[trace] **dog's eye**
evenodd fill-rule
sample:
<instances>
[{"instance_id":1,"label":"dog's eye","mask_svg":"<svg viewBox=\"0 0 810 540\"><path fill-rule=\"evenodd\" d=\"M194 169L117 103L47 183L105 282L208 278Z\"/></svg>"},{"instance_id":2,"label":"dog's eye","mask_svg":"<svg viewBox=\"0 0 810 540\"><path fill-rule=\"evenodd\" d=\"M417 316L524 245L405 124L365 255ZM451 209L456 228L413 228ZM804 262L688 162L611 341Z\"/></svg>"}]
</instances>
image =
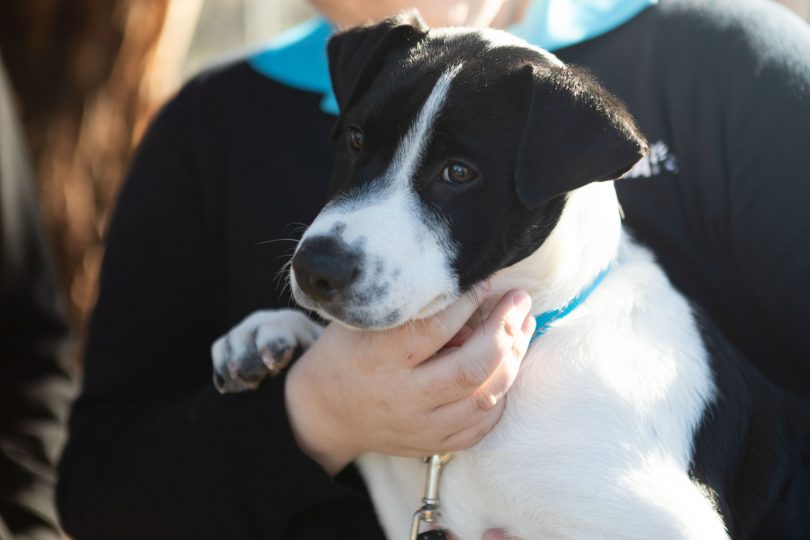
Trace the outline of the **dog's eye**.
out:
<instances>
[{"instance_id":1,"label":"dog's eye","mask_svg":"<svg viewBox=\"0 0 810 540\"><path fill-rule=\"evenodd\" d=\"M460 162L454 162L443 169L442 177L445 181L453 183L464 183L472 181L477 177L477 173L470 167Z\"/></svg>"},{"instance_id":2,"label":"dog's eye","mask_svg":"<svg viewBox=\"0 0 810 540\"><path fill-rule=\"evenodd\" d=\"M348 127L348 142L351 149L355 151L361 151L364 145L364 136L362 132L359 128L353 127Z\"/></svg>"}]
</instances>

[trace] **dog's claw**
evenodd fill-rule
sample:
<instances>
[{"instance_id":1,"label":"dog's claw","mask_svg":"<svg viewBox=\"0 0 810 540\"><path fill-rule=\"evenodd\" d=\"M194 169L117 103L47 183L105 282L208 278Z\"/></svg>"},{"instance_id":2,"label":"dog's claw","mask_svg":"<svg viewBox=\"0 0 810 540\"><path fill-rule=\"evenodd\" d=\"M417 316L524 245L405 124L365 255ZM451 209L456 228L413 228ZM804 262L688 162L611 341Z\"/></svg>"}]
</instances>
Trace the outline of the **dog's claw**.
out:
<instances>
[{"instance_id":1,"label":"dog's claw","mask_svg":"<svg viewBox=\"0 0 810 540\"><path fill-rule=\"evenodd\" d=\"M278 340L260 349L260 355L263 362L269 371L270 375L275 376L288 366L294 357L296 346L280 340Z\"/></svg>"},{"instance_id":2,"label":"dog's claw","mask_svg":"<svg viewBox=\"0 0 810 540\"><path fill-rule=\"evenodd\" d=\"M225 387L226 389L225 379L215 370L213 374L213 381L215 388L221 393L226 393Z\"/></svg>"},{"instance_id":3,"label":"dog's claw","mask_svg":"<svg viewBox=\"0 0 810 540\"><path fill-rule=\"evenodd\" d=\"M302 351L316 340L323 328L296 310L273 310L257 312L247 318L212 345L212 355L214 367L213 384L220 393L240 392L257 388L264 378L277 375Z\"/></svg>"}]
</instances>

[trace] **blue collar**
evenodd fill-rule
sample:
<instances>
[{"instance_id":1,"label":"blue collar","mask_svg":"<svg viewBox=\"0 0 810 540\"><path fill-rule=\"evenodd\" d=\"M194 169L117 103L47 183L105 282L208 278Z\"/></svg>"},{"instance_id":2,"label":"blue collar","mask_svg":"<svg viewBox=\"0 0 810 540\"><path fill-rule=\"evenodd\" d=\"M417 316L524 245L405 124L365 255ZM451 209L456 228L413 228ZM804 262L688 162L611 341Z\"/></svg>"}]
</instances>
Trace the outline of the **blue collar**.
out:
<instances>
[{"instance_id":1,"label":"blue collar","mask_svg":"<svg viewBox=\"0 0 810 540\"><path fill-rule=\"evenodd\" d=\"M537 46L553 51L589 40L606 33L623 24L645 9L657 3L657 0L533 0L521 22L508 28L510 32ZM266 48L250 57L249 62L254 69L267 77L294 88L322 94L321 110L337 116L338 108L331 86L326 53L326 44L334 29L325 19L316 18L283 33L272 40Z\"/></svg>"},{"instance_id":2,"label":"blue collar","mask_svg":"<svg viewBox=\"0 0 810 540\"><path fill-rule=\"evenodd\" d=\"M589 286L584 289L568 303L558 309L544 312L536 316L536 329L530 341L531 344L548 331L553 323L569 314L589 297L592 292L598 287L610 270L610 265L600 272L600 273Z\"/></svg>"}]
</instances>

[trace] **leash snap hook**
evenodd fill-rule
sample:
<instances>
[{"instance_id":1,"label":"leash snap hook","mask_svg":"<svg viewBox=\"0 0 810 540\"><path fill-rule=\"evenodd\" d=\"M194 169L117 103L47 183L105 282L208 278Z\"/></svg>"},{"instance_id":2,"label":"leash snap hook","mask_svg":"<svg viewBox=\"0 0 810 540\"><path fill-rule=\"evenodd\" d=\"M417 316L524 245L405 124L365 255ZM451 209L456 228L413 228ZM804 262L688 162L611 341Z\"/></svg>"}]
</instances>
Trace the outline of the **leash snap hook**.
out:
<instances>
[{"instance_id":1,"label":"leash snap hook","mask_svg":"<svg viewBox=\"0 0 810 540\"><path fill-rule=\"evenodd\" d=\"M453 453L437 454L422 459L426 464L426 475L424 493L422 500L422 506L414 513L409 540L442 540L446 538L444 530L429 530L419 533L423 524L433 524L437 522L440 516L440 502L439 491L442 468L452 459Z\"/></svg>"}]
</instances>

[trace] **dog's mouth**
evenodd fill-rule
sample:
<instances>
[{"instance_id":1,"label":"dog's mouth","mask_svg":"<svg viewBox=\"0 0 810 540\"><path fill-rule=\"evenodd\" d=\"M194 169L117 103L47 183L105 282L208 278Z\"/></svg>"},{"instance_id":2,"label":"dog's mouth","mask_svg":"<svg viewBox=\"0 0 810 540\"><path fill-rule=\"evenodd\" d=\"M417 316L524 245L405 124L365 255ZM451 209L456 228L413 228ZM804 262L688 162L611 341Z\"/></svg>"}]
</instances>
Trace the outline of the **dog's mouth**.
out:
<instances>
[{"instance_id":1,"label":"dog's mouth","mask_svg":"<svg viewBox=\"0 0 810 540\"><path fill-rule=\"evenodd\" d=\"M293 297L300 306L313 311L326 320L336 321L350 328L369 330L381 330L393 328L414 320L429 318L444 309L454 301L457 295L446 292L441 292L420 306L414 304L415 294L389 292L389 287L380 286L351 288L329 298L315 298L299 285L298 280L293 272L291 279Z\"/></svg>"},{"instance_id":2,"label":"dog's mouth","mask_svg":"<svg viewBox=\"0 0 810 540\"><path fill-rule=\"evenodd\" d=\"M316 312L324 319L338 322L350 328L369 330L383 330L397 327L410 321L428 318L445 309L452 301L455 296L444 293L440 294L415 312L410 308L385 303L377 306L354 302L342 302L337 299L327 303L315 301L294 286L293 295L296 301L303 307Z\"/></svg>"}]
</instances>

